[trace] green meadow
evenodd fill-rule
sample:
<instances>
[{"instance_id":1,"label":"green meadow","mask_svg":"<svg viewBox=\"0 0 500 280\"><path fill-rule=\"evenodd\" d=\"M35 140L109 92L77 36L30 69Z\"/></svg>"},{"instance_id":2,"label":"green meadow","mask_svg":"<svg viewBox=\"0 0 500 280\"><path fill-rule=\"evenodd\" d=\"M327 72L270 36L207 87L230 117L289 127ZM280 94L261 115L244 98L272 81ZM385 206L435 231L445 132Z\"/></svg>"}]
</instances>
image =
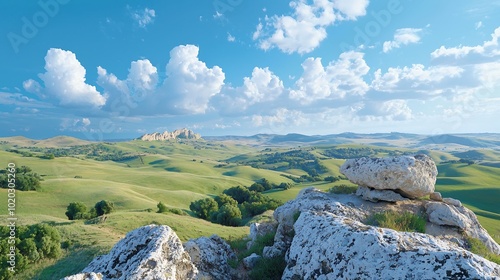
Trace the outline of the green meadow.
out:
<instances>
[{"instance_id":1,"label":"green meadow","mask_svg":"<svg viewBox=\"0 0 500 280\"><path fill-rule=\"evenodd\" d=\"M71 145L88 145L88 142L65 137L58 137L52 140L36 141L18 137L0 139L0 158L0 166L6 167L11 161L18 166L28 166L43 177L40 191L16 192L16 211L19 225L49 223L57 228L68 245L61 259L41 262L25 273L18 275L19 279L57 279L81 271L94 256L105 253L129 231L146 224L163 224L171 226L183 241L194 238L216 234L228 239L241 237L249 233L249 227L227 227L207 222L192 216L189 206L192 201L218 195L225 189L238 185L249 186L263 177L275 184L283 182L294 183L294 187L285 191L280 189L267 191L266 195L284 202L294 198L303 187L313 186L326 191L337 184L350 184L346 179L335 182L315 181L296 183L291 180L309 173L296 166L288 168L290 158L283 157L283 162L266 163L269 154L290 152L291 147L276 147L266 148L235 144L203 141L189 142L152 142L134 141L103 144L112 152L121 151L124 157L113 161L96 160L101 154L94 152L94 157L82 154L71 154L71 148L67 148L70 155L48 159L37 158L51 149ZM483 151L484 159L490 165L457 163L458 156L442 151L430 153L438 165L439 173L436 189L445 196L458 199L477 214L482 224L499 243L500 237L500 169L491 164L500 162L497 151ZM82 221L69 221L65 215L66 208L70 202L82 202L90 208L103 199L113 201L117 210L109 215L104 223L90 223ZM321 146L314 148L300 148L309 156L314 157L323 168L319 177L340 176L339 168L345 160L325 156L325 151L337 146ZM417 152L413 150L382 147L371 147L377 157L400 152ZM157 205L160 201L169 207L182 210L186 215L156 214ZM0 203L0 218L6 218L7 203ZM272 213L266 212L260 217L255 217L252 221L269 219ZM0 188L0 197L7 200L7 191ZM355 149L367 146L353 145L340 146ZM23 156L21 152L31 152L33 156ZM18 152L7 151L14 149Z\"/></svg>"}]
</instances>

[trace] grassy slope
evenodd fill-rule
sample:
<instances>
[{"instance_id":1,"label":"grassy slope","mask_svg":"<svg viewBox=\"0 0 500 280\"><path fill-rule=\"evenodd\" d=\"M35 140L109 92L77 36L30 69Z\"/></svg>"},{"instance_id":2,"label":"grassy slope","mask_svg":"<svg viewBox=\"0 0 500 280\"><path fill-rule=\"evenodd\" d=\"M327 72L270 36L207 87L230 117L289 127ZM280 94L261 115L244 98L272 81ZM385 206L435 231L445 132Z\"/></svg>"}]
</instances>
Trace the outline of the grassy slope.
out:
<instances>
[{"instance_id":1,"label":"grassy slope","mask_svg":"<svg viewBox=\"0 0 500 280\"><path fill-rule=\"evenodd\" d=\"M223 227L186 216L168 215L144 212L148 208L156 210L156 205L159 200L172 207L188 210L190 202L203 197L216 195L226 188L237 185L249 185L254 181L264 177L274 183L289 182L280 172L254 168L233 162L222 167L214 167L230 158L250 159L262 152L246 146L228 146L208 143L188 144L134 141L123 143L118 143L113 146L129 153L142 155L142 161L138 158L118 163L109 161L101 162L87 159L59 158L48 160L21 157L17 154L0 151L0 166L7 166L7 162L30 166L35 172L44 175L41 192L18 192L18 212L21 223L52 222L62 231L65 239L80 240L81 246L73 246L66 257L54 263L47 262L33 268L31 275L41 272L41 279L55 279L81 270L95 255L106 251L127 232L137 227L152 223L166 224L172 226L182 240L215 234L225 237L248 234L248 227L238 228ZM476 165L448 164L439 166L439 176L437 188L445 196L459 199L477 214L482 224L498 242L500 238L500 211L497 206L500 189L500 176L497 168ZM90 207L103 198L111 200L117 205L117 212L109 216L105 224L95 225L85 225L81 222L68 222L64 214L67 205L75 200L83 202ZM285 201L294 198L303 187L314 186L325 191L334 185L349 182L341 181L333 183L320 182L299 184L286 191L271 191L266 195ZM322 176L340 176L338 169L344 160L326 159L321 161L329 170ZM431 152L431 156L436 160L455 159L452 155L442 152ZM304 175L302 170L286 170L289 174ZM0 214L6 213L6 205L0 202ZM5 197L7 192L0 189L0 196ZM319 149L312 152L320 156ZM30 141L21 139L24 144Z\"/></svg>"}]
</instances>

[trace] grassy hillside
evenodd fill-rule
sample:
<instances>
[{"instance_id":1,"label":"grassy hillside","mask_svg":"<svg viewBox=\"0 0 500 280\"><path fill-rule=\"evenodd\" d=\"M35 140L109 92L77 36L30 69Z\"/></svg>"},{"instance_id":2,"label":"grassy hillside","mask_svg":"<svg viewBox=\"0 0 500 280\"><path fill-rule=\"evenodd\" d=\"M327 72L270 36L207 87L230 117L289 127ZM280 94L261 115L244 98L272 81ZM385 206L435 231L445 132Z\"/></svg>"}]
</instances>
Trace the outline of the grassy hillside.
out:
<instances>
[{"instance_id":1,"label":"grassy hillside","mask_svg":"<svg viewBox=\"0 0 500 280\"><path fill-rule=\"evenodd\" d=\"M339 168L345 160L329 155L355 155L359 153L369 153L371 157L418 152L401 148L376 147L357 144L298 148L262 148L226 143L198 141L172 142L152 142L134 141L118 143L86 143L63 137L40 141L17 137L0 140L0 168L5 168L10 161L19 166L26 165L42 176L42 189L37 192L17 192L17 212L20 224L47 223L56 226L63 235L63 239L71 244L62 259L52 262L42 262L19 278L56 279L79 271L96 255L105 252L129 231L140 226L153 223L170 225L182 240L215 234L228 238L248 234L248 227L226 227L204 221L190 216L189 206L192 201L217 195L227 188L238 185L248 186L265 177L272 183L291 182L301 176L308 176L317 169L319 181L296 183L289 191L273 190L266 192L267 196L285 201L295 198L301 189L310 186L325 190L339 184L350 184L345 179L332 183L322 180L328 176L340 176ZM437 190L445 196L459 199L477 214L482 224L498 242L500 238L500 171L497 167L462 163L441 163L439 167ZM116 204L116 212L110 215L104 224L86 224L82 221L68 221L64 213L69 202L82 202L90 207L102 199L110 200ZM441 151L426 151L437 163L460 159L455 155ZM181 209L187 215L155 214L159 200L171 208ZM44 160L38 157L50 152L68 155ZM500 161L496 152L481 150L493 162ZM5 203L0 203L0 218L6 218L7 208ZM14 148L32 155L6 151ZM5 189L0 189L0 196L5 198L7 193ZM300 163L301 157L307 157L304 164ZM102 160L113 157L114 161Z\"/></svg>"}]
</instances>

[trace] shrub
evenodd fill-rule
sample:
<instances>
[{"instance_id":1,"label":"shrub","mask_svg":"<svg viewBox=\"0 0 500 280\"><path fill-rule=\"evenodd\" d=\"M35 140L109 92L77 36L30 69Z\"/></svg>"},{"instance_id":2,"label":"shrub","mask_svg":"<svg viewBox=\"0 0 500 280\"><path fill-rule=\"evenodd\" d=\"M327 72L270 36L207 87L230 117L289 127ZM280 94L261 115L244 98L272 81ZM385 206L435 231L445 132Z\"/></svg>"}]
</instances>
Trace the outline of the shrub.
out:
<instances>
[{"instance_id":1,"label":"shrub","mask_svg":"<svg viewBox=\"0 0 500 280\"><path fill-rule=\"evenodd\" d=\"M218 204L214 199L210 198L206 198L199 200L195 201L190 204L190 210L194 212L197 216L203 219L208 219L210 216L212 212L217 212L218 210Z\"/></svg>"},{"instance_id":2,"label":"shrub","mask_svg":"<svg viewBox=\"0 0 500 280\"><path fill-rule=\"evenodd\" d=\"M252 194L250 190L244 187L240 186L235 186L237 187L234 187L224 190L223 193L233 198L234 199L240 204L246 201L248 201L251 195Z\"/></svg>"},{"instance_id":3,"label":"shrub","mask_svg":"<svg viewBox=\"0 0 500 280\"><path fill-rule=\"evenodd\" d=\"M20 226L17 228L16 249L16 273L22 272L24 270L30 265L47 258L54 259L61 257L61 238L59 232L53 227L46 224L34 224L36 225L24 226ZM9 253L8 238L10 230L7 226L0 226L0 262L6 265L9 258L7 254ZM0 279L15 279L13 274L6 269L0 269Z\"/></svg>"},{"instance_id":4,"label":"shrub","mask_svg":"<svg viewBox=\"0 0 500 280\"><path fill-rule=\"evenodd\" d=\"M237 206L238 204L238 202L231 197L225 194L221 194L215 198L215 200L218 204L219 208L223 206L224 205L228 204L233 206Z\"/></svg>"},{"instance_id":5,"label":"shrub","mask_svg":"<svg viewBox=\"0 0 500 280\"><path fill-rule=\"evenodd\" d=\"M340 184L340 185L333 186L333 187L329 189L330 194L331 193L338 194L351 194L356 193L358 187L353 185Z\"/></svg>"},{"instance_id":6,"label":"shrub","mask_svg":"<svg viewBox=\"0 0 500 280\"><path fill-rule=\"evenodd\" d=\"M239 226L241 222L242 215L240 210L238 207L231 205L227 204L222 206L219 210L216 215L214 213L213 217L215 218L215 222L219 224L230 226Z\"/></svg>"},{"instance_id":7,"label":"shrub","mask_svg":"<svg viewBox=\"0 0 500 280\"><path fill-rule=\"evenodd\" d=\"M114 211L114 204L111 202L106 200L102 200L102 201L96 203L94 207L96 211L97 216L101 216L105 214L108 214Z\"/></svg>"},{"instance_id":8,"label":"shrub","mask_svg":"<svg viewBox=\"0 0 500 280\"><path fill-rule=\"evenodd\" d=\"M368 224L377 226L382 227L389 228L400 231L411 232L418 232L425 233L426 218L416 214L409 212L401 213L393 211L386 211L381 213L376 213L369 217L366 222Z\"/></svg>"},{"instance_id":9,"label":"shrub","mask_svg":"<svg viewBox=\"0 0 500 280\"><path fill-rule=\"evenodd\" d=\"M72 202L67 206L67 210L65 213L69 220L73 220L82 219L86 218L87 209L86 205L81 202Z\"/></svg>"}]
</instances>

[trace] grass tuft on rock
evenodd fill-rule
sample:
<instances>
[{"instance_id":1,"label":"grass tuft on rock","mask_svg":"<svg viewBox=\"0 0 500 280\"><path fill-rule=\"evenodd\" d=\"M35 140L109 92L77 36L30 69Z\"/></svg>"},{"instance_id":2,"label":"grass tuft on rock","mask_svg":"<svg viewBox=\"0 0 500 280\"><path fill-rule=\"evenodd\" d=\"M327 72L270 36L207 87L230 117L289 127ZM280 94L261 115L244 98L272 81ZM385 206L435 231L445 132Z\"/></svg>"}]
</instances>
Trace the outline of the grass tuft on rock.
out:
<instances>
[{"instance_id":1,"label":"grass tuft on rock","mask_svg":"<svg viewBox=\"0 0 500 280\"><path fill-rule=\"evenodd\" d=\"M367 218L366 224L387 228L393 229L398 231L409 232L416 232L425 233L426 219L425 217L409 212L400 213L393 211L384 211L386 212L376 213Z\"/></svg>"}]
</instances>

